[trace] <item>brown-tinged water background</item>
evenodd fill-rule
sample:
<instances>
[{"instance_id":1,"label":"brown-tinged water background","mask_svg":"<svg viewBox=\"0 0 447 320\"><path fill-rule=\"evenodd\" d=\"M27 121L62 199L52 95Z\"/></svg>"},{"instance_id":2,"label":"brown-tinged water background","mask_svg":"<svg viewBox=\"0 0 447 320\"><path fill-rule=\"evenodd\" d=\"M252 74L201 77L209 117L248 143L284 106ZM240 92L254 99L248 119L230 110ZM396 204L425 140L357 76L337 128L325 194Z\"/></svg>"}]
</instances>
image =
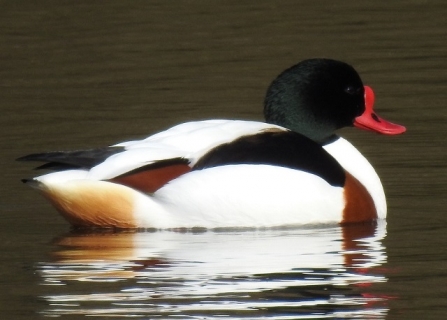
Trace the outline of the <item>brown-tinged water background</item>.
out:
<instances>
[{"instance_id":1,"label":"brown-tinged water background","mask_svg":"<svg viewBox=\"0 0 447 320\"><path fill-rule=\"evenodd\" d=\"M2 253L0 268L0 315L6 319L109 317L204 319L316 319L323 318L396 319L444 319L447 315L447 270L446 165L447 1L258 1L1 1L0 20L1 199L0 242ZM374 165L385 186L389 210L387 224L372 229L328 227L294 230L182 233L167 232L137 233L75 233L45 200L19 181L34 174L29 164L15 163L14 158L33 152L103 146L144 136L183 121L214 118L262 119L262 100L267 85L280 71L305 58L328 57L352 63L367 84L375 88L377 109L383 117L408 126L404 136L386 137L348 128L339 133L355 144Z\"/></svg>"}]
</instances>

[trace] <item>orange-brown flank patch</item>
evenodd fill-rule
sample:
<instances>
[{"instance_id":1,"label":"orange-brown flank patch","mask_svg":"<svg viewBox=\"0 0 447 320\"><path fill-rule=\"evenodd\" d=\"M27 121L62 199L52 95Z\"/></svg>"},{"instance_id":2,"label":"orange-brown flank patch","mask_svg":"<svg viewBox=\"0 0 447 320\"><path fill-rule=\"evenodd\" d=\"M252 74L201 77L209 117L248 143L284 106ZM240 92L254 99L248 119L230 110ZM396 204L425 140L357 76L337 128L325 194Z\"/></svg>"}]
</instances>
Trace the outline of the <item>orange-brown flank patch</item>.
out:
<instances>
[{"instance_id":1,"label":"orange-brown flank patch","mask_svg":"<svg viewBox=\"0 0 447 320\"><path fill-rule=\"evenodd\" d=\"M168 182L192 170L187 164L173 164L158 168L148 168L148 170L141 171L137 172L111 179L110 181L116 183L124 185L140 191L146 193L152 193L156 191L163 186Z\"/></svg>"},{"instance_id":2,"label":"orange-brown flank patch","mask_svg":"<svg viewBox=\"0 0 447 320\"><path fill-rule=\"evenodd\" d=\"M348 223L370 221L377 219L377 212L373 200L371 196L364 186L355 178L350 174L346 171L346 178L344 187L345 207L343 213L342 223Z\"/></svg>"}]
</instances>

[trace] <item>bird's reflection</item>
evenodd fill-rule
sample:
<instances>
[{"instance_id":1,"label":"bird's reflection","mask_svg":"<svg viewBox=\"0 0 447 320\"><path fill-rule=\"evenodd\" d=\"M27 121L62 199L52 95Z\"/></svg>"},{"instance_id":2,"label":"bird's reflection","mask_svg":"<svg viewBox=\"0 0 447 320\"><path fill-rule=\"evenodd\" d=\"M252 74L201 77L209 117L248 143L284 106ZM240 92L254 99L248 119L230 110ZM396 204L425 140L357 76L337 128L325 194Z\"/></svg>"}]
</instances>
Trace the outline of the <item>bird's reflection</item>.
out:
<instances>
[{"instance_id":1,"label":"bird's reflection","mask_svg":"<svg viewBox=\"0 0 447 320\"><path fill-rule=\"evenodd\" d=\"M387 313L386 300L371 289L375 283L387 281L375 269L386 262L386 253L382 241L386 234L386 223L382 222L377 224L269 230L224 230L192 232L73 232L55 239L50 261L41 262L37 267L42 283L55 286L48 287L50 292L42 298L49 303L42 314L53 316L68 314L123 316L156 316L161 318L176 315L200 316L206 314L208 319L218 318L222 316L239 318L243 315L254 318L266 316L283 319L317 315L350 317L365 315L380 318Z\"/></svg>"}]
</instances>

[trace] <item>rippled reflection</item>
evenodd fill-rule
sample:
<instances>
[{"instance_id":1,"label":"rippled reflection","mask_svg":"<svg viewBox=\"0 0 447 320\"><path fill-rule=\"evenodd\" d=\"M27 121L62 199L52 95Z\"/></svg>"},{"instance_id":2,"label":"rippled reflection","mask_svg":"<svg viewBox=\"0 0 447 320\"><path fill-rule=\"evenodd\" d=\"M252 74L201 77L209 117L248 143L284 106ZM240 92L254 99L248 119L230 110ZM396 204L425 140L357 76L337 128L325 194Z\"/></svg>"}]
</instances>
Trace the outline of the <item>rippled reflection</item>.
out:
<instances>
[{"instance_id":1,"label":"rippled reflection","mask_svg":"<svg viewBox=\"0 0 447 320\"><path fill-rule=\"evenodd\" d=\"M48 294L42 297L47 303L41 313L47 316L78 315L128 317L156 317L160 319L176 316L183 319L260 318L289 319L330 318L334 317L380 319L385 317L387 310L386 298L377 293L374 283L387 281L378 267L386 261L385 248L381 242L386 233L385 222L377 225L365 225L283 230L243 231L233 230L198 232L83 233L71 233L56 240L52 261L40 262L37 268L43 284L48 286Z\"/></svg>"}]
</instances>

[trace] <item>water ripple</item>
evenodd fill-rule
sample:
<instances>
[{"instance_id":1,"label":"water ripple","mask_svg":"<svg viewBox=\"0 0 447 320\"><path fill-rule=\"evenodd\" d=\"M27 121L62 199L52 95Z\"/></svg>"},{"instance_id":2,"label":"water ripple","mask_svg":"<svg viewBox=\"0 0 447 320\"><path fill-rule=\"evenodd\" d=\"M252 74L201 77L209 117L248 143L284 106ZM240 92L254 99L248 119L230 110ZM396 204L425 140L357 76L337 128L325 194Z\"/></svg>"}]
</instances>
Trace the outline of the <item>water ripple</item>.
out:
<instances>
[{"instance_id":1,"label":"water ripple","mask_svg":"<svg viewBox=\"0 0 447 320\"><path fill-rule=\"evenodd\" d=\"M376 293L375 284L387 281L378 268L386 261L386 251L381 241L386 235L385 222L374 226L364 225L345 227L330 227L289 230L237 231L187 233L167 232L125 233L71 233L56 239L51 261L40 262L36 267L42 283L49 293L40 297L47 304L40 314L49 317L75 315L110 317L151 317L159 319L175 318L188 319L295 319L356 318L383 319L387 313L387 297Z\"/></svg>"}]
</instances>

